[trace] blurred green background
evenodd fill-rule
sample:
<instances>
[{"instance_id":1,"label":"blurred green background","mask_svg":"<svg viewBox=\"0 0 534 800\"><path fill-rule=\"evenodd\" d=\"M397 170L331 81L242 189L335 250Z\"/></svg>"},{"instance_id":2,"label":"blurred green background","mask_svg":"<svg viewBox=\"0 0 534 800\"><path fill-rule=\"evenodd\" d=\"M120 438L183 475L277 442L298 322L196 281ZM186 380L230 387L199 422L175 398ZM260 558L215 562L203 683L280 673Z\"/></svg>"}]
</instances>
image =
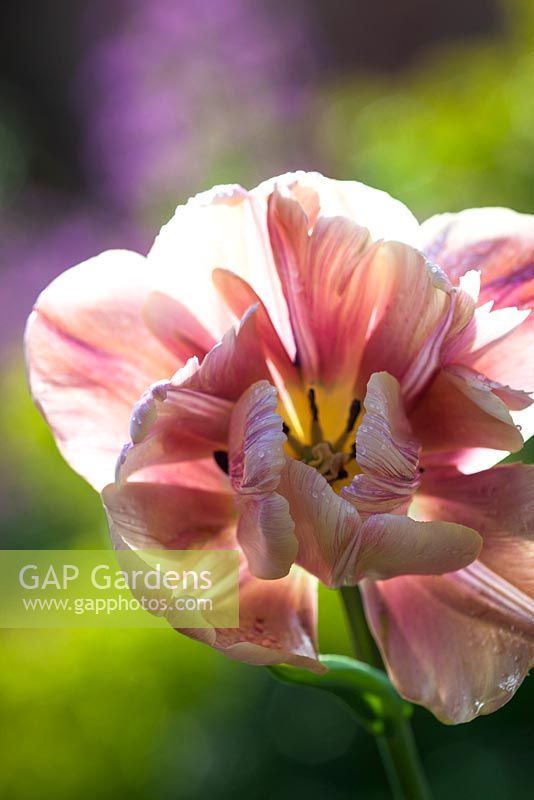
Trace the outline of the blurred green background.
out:
<instances>
[{"instance_id":1,"label":"blurred green background","mask_svg":"<svg viewBox=\"0 0 534 800\"><path fill-rule=\"evenodd\" d=\"M27 393L21 351L22 326L36 294L65 267L111 245L147 248L158 227L189 194L225 180L251 185L263 178L295 168L316 168L332 176L363 180L401 197L421 219L435 212L479 205L505 205L534 213L534 4L525 0L449 0L449 4L419 0L344 3L340 0L249 2L242 0L97 0L90 4L22 1L4 3L0 12L0 341L2 396L0 407L1 548L107 547L105 522L98 498L61 460ZM170 631L4 631L0 632L0 796L16 800L48 798L232 798L388 798L387 786L373 741L355 727L347 712L327 696L276 684L264 670L236 664ZM417 709L414 728L437 798L532 798L534 680L527 680L514 699L499 713L456 728L441 727L425 710ZM320 636L322 652L349 652L347 633L337 596L326 590L321 593Z\"/></svg>"}]
</instances>

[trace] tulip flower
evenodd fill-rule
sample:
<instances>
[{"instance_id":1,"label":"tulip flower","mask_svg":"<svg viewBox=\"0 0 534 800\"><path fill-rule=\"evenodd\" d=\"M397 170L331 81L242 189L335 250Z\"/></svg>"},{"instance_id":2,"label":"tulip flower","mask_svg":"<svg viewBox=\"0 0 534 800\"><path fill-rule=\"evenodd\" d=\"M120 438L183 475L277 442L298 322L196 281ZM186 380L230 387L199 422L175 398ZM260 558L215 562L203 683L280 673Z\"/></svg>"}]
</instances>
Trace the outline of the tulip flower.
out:
<instances>
[{"instance_id":1,"label":"tulip flower","mask_svg":"<svg viewBox=\"0 0 534 800\"><path fill-rule=\"evenodd\" d=\"M240 549L240 628L189 632L234 659L259 664L286 663L319 671L316 631L316 581L333 588L360 585L367 618L393 684L404 697L430 708L442 721L462 722L500 707L513 695L532 663L534 654L534 466L496 464L534 432L534 415L528 391L534 389L533 326L528 309L534 295L534 218L502 209L481 209L434 217L420 226L407 208L384 193L357 183L331 180L316 174L295 173L272 179L249 192L238 186L217 187L188 201L162 230L147 257L125 251L107 252L62 274L39 297L28 325L26 343L30 387L66 460L101 493L117 548Z\"/></svg>"}]
</instances>

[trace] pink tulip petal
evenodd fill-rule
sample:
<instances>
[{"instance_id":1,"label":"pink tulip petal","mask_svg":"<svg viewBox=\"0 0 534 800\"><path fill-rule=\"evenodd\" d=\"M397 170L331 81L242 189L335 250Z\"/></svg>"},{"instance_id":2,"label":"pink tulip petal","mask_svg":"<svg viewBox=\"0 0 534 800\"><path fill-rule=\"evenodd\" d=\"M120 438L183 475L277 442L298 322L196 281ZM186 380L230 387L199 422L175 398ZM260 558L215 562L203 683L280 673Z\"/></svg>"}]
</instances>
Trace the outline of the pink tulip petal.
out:
<instances>
[{"instance_id":1,"label":"pink tulip petal","mask_svg":"<svg viewBox=\"0 0 534 800\"><path fill-rule=\"evenodd\" d=\"M143 426L133 431L136 442L124 447L117 464L116 480L124 481L134 474L151 469L152 473L161 465L173 464L182 466L184 474L189 470L196 476L195 482L205 485L206 466L199 473L197 464L200 460L211 468L209 472L213 471L229 487L228 478L214 462L214 452L226 450L231 414L233 405L228 401L176 387L170 386L164 399L153 400L152 411L144 413ZM135 407L133 415L134 421L132 428L139 424L139 406L151 403L145 399Z\"/></svg>"},{"instance_id":2,"label":"pink tulip petal","mask_svg":"<svg viewBox=\"0 0 534 800\"><path fill-rule=\"evenodd\" d=\"M252 577L248 571L245 562L241 561L239 576L239 628L175 628L180 632L217 650L231 659L257 665L290 664L319 673L326 671L318 659L317 636L317 580L295 566L285 579L265 581ZM196 537L190 546L196 549L236 549L235 531L230 527L205 542ZM125 532L122 526L131 522L127 515L114 509L118 522L110 515L111 534L117 550L133 550L127 542L130 533L126 527L126 537L122 538ZM170 624L177 625L175 616L171 610L166 616ZM137 528L140 516L134 515L133 528ZM112 496L109 504L118 504L117 498ZM146 538L140 537L140 541L146 546ZM181 547L180 540L176 546Z\"/></svg>"},{"instance_id":3,"label":"pink tulip petal","mask_svg":"<svg viewBox=\"0 0 534 800\"><path fill-rule=\"evenodd\" d=\"M412 406L436 375L441 365L449 360L451 351L454 352L456 342L461 335L462 328L459 323L463 323L466 316L465 309L460 307L458 300L467 295L456 292L450 292L449 306L434 329L423 343L418 353L402 377L402 391L408 405ZM471 313L474 313L474 305L471 305Z\"/></svg>"},{"instance_id":4,"label":"pink tulip petal","mask_svg":"<svg viewBox=\"0 0 534 800\"><path fill-rule=\"evenodd\" d=\"M534 434L534 404L530 403L534 382L534 361L531 356L532 349L534 345L534 319L529 318L501 339L462 357L462 361L479 375L487 376L483 381L493 392L496 396L501 398L510 411L510 416L525 442ZM425 466L447 464L456 466L461 472L469 474L490 468L502 460L503 456L502 450L486 448L464 448L458 450L425 455ZM492 316L505 312L509 319L508 312L524 313L513 309L503 309L492 312ZM510 389L508 385L525 387L528 391ZM502 330L496 322L495 334Z\"/></svg>"},{"instance_id":5,"label":"pink tulip petal","mask_svg":"<svg viewBox=\"0 0 534 800\"><path fill-rule=\"evenodd\" d=\"M319 366L318 381L325 385L335 385L341 378L350 380L350 395L347 406L350 402L372 312L374 296L371 292L369 273L369 260L364 257L371 246L369 231L344 217L324 218L318 220L310 237L308 263L302 266L303 274L304 300L318 354Z\"/></svg>"},{"instance_id":6,"label":"pink tulip petal","mask_svg":"<svg viewBox=\"0 0 534 800\"><path fill-rule=\"evenodd\" d=\"M275 189L299 202L308 218L310 227L314 226L319 216L328 217L345 217L358 225L368 229L373 240L377 241L382 239L400 241L417 247L419 242L419 224L408 208L385 192L355 181L344 181L327 178L316 172L295 172L273 178L261 184L250 193L264 201Z\"/></svg>"},{"instance_id":7,"label":"pink tulip petal","mask_svg":"<svg viewBox=\"0 0 534 800\"><path fill-rule=\"evenodd\" d=\"M240 627L235 629L178 629L184 633L215 648L228 657L248 663L262 665L286 663L319 672L325 671L318 660L317 639L317 580L296 566L282 579L265 581L251 576L243 562L240 570L239 597ZM119 489L115 486L105 487L104 498L115 546L119 549L162 546L174 549L235 549L237 545L233 525L228 526L226 497L213 493L184 491L171 484L156 484L130 483Z\"/></svg>"},{"instance_id":8,"label":"pink tulip petal","mask_svg":"<svg viewBox=\"0 0 534 800\"><path fill-rule=\"evenodd\" d=\"M295 560L298 548L298 544L294 534L294 524L289 512L289 506L286 500L278 494L272 493L257 499L249 498L240 503L240 515L237 528L237 539L246 556L250 572L255 577L272 580L286 576Z\"/></svg>"},{"instance_id":9,"label":"pink tulip petal","mask_svg":"<svg viewBox=\"0 0 534 800\"><path fill-rule=\"evenodd\" d=\"M124 480L134 472L161 464L186 462L213 457L216 451L227 451L233 400L253 381L266 372L255 333L254 314L247 314L236 334L232 328L219 343L208 353L200 365L195 357L169 381L161 381L148 389L134 406L130 424L130 434L133 445L123 451L119 460L117 475Z\"/></svg>"},{"instance_id":10,"label":"pink tulip petal","mask_svg":"<svg viewBox=\"0 0 534 800\"><path fill-rule=\"evenodd\" d=\"M309 572L317 576L326 586L337 587L348 582L353 572L353 564L359 550L361 521L356 510L333 491L323 476L314 468L292 459L288 459L278 491L289 503L290 513L295 525L295 535L298 540L299 547L296 561Z\"/></svg>"},{"instance_id":11,"label":"pink tulip petal","mask_svg":"<svg viewBox=\"0 0 534 800\"><path fill-rule=\"evenodd\" d=\"M272 257L266 226L265 201L237 185L218 186L191 199L186 204L177 208L174 217L163 227L148 256L149 262L161 280L160 289L184 303L216 339L220 339L232 323L232 316L221 301L212 281L212 271L218 267L231 270L248 282L262 299L288 352L295 352L285 303Z\"/></svg>"},{"instance_id":12,"label":"pink tulip petal","mask_svg":"<svg viewBox=\"0 0 534 800\"><path fill-rule=\"evenodd\" d=\"M528 310L520 311L516 308L490 309L489 304L477 309L476 316L480 323L477 328L477 336L469 352L462 360L476 370L488 375L490 379L529 390L534 390L534 361L530 358L531 350L534 346L534 316Z\"/></svg>"},{"instance_id":13,"label":"pink tulip petal","mask_svg":"<svg viewBox=\"0 0 534 800\"><path fill-rule=\"evenodd\" d=\"M440 363L444 365L462 360L461 355L470 349L477 334L476 321L476 303L478 298L480 285L480 273L476 271L469 271L459 279L459 286L452 289L451 308L453 317L444 337L439 356Z\"/></svg>"},{"instance_id":14,"label":"pink tulip petal","mask_svg":"<svg viewBox=\"0 0 534 800\"><path fill-rule=\"evenodd\" d=\"M501 208L480 208L466 210L456 214L443 214L431 218L421 225L422 248L432 260L436 261L452 277L458 277L470 269L479 269L482 273L481 301L494 300L499 307L528 305L534 303L534 217Z\"/></svg>"},{"instance_id":15,"label":"pink tulip petal","mask_svg":"<svg viewBox=\"0 0 534 800\"><path fill-rule=\"evenodd\" d=\"M483 327L482 340L488 332L495 340L506 318L492 319L505 306L527 307L534 303L534 217L499 208L468 209L458 214L439 215L428 220L421 227L424 250L452 276L461 275L471 268L480 269L482 274L481 302L495 303L495 309ZM529 391L534 390L534 361L530 356L534 340L534 321L531 317L514 331L466 362L476 370L496 381ZM465 453L451 454L451 459L467 472L491 466L500 459L500 454L488 451L484 456L474 454L472 459ZM514 422L520 425L526 438L534 435L534 407L512 414ZM508 309L505 316L512 321L513 309ZM520 312L515 311L515 318L518 322Z\"/></svg>"},{"instance_id":16,"label":"pink tulip petal","mask_svg":"<svg viewBox=\"0 0 534 800\"><path fill-rule=\"evenodd\" d=\"M297 348L297 358L306 381L313 382L317 380L319 373L319 356L310 317L305 290L306 270L309 249L308 222L298 202L282 197L276 189L268 200L268 229L276 266L288 307L290 321Z\"/></svg>"},{"instance_id":17,"label":"pink tulip petal","mask_svg":"<svg viewBox=\"0 0 534 800\"><path fill-rule=\"evenodd\" d=\"M193 198L185 205L178 207L173 218L160 232L149 255L150 264L157 273L159 289L188 307L216 339L220 338L232 323L231 316L219 301L211 280L212 269L219 267L232 271L248 282L265 304L268 313L289 355L293 357L295 348L286 305L274 263L266 225L266 200L276 187L302 204L311 224L315 222L319 211L324 216L344 216L369 230L374 239L388 238L417 244L419 226L415 218L404 205L383 192L353 181L336 181L315 173L298 172L275 177L249 192L237 185L218 186Z\"/></svg>"},{"instance_id":18,"label":"pink tulip petal","mask_svg":"<svg viewBox=\"0 0 534 800\"><path fill-rule=\"evenodd\" d=\"M375 265L374 252L368 230L343 217L319 218L312 232L308 232L309 224L299 203L274 191L269 200L268 222L272 248L289 310L292 327L297 346L298 361L305 383L325 387L334 387L338 397L340 413L346 412L354 398L354 388L364 347L377 299L382 290L383 279Z\"/></svg>"},{"instance_id":19,"label":"pink tulip petal","mask_svg":"<svg viewBox=\"0 0 534 800\"><path fill-rule=\"evenodd\" d=\"M156 384L145 392L133 409L130 430L132 441L137 444L150 436L165 430L172 434L178 432L183 436L192 436L201 438L210 442L214 445L225 444L227 439L232 403L228 400L164 382Z\"/></svg>"},{"instance_id":20,"label":"pink tulip petal","mask_svg":"<svg viewBox=\"0 0 534 800\"><path fill-rule=\"evenodd\" d=\"M236 404L232 416L229 435L229 475L231 484L236 494L241 514L238 526L238 539L247 557L250 570L255 577L273 579L287 575L295 558L298 546L294 533L294 524L289 514L289 506L285 499L274 493L280 482L281 473L285 463L284 444L286 437L282 430L282 418L276 413L277 391L266 381L261 381L249 387Z\"/></svg>"},{"instance_id":21,"label":"pink tulip petal","mask_svg":"<svg viewBox=\"0 0 534 800\"><path fill-rule=\"evenodd\" d=\"M106 487L104 496L114 540L118 546L147 547L157 544L173 548L194 548L223 549L236 547L234 526L235 512L229 479L225 492L214 478L215 465L213 459L205 467L202 461L164 464L160 461L129 474L128 482ZM232 658L257 664L290 663L317 671L323 669L317 660L316 641L316 581L301 571L293 572L284 579L266 582L251 577L245 569L242 574L240 589L241 628L184 632L213 646ZM168 424L162 428L170 434L176 427L177 410L182 413L197 409L196 403L175 404L162 415L161 410L178 392L193 395L191 391L171 386L164 400L156 398L160 412L142 443L134 446L126 457L126 465L130 455L159 441L161 418ZM279 496L264 491L270 487L270 479L262 470L262 459L248 458L241 478L244 491L250 490L251 503L288 503ZM276 515L271 507L268 511L267 525L275 524L272 534L279 535ZM250 431L249 454L257 433L261 439L262 430ZM200 465L209 474L203 476L204 484L194 473L200 471ZM273 399L273 388L266 384L268 399ZM158 456L167 451L164 445L155 450ZM211 402L224 402L214 398L207 398Z\"/></svg>"},{"instance_id":22,"label":"pink tulip petal","mask_svg":"<svg viewBox=\"0 0 534 800\"><path fill-rule=\"evenodd\" d=\"M361 534L362 542L357 561L357 571L352 579L355 583L363 578L384 579L406 574L419 575L434 575L443 574L469 565L479 554L482 544L481 538L476 531L469 527L448 522L419 522L405 516L392 514L378 514L368 517L363 526Z\"/></svg>"},{"instance_id":23,"label":"pink tulip petal","mask_svg":"<svg viewBox=\"0 0 534 800\"><path fill-rule=\"evenodd\" d=\"M432 463L426 459L426 452L443 452L442 463L448 463L449 452L456 448L493 448L505 451L516 451L522 448L523 440L503 400L497 395L491 382L469 369L455 365L441 371L410 417L414 433L421 442L425 452L425 463Z\"/></svg>"},{"instance_id":24,"label":"pink tulip petal","mask_svg":"<svg viewBox=\"0 0 534 800\"><path fill-rule=\"evenodd\" d=\"M149 294L143 309L143 317L148 328L182 363L188 360L193 352L201 359L215 344L215 340L203 327L183 304L173 298L158 291Z\"/></svg>"},{"instance_id":25,"label":"pink tulip petal","mask_svg":"<svg viewBox=\"0 0 534 800\"><path fill-rule=\"evenodd\" d=\"M251 306L257 306L256 319L258 334L265 349L265 353L273 362L280 373L294 382L299 380L297 371L285 349L262 301L246 281L231 271L222 269L214 269L213 274L213 281L218 291L228 306L238 318L242 317Z\"/></svg>"},{"instance_id":26,"label":"pink tulip petal","mask_svg":"<svg viewBox=\"0 0 534 800\"><path fill-rule=\"evenodd\" d=\"M371 333L365 349L359 383L362 394L371 373L384 370L396 377L405 390L404 382L411 398L417 396L433 376L439 366L441 347L447 336L454 319L453 297L448 281L438 272L433 272L437 267L428 265L425 259L418 251L396 242L386 242L374 251L373 268L379 282L375 300L376 310Z\"/></svg>"},{"instance_id":27,"label":"pink tulip petal","mask_svg":"<svg viewBox=\"0 0 534 800\"><path fill-rule=\"evenodd\" d=\"M385 661L391 680L403 696L430 709L441 721L448 723L466 722L481 714L488 714L505 704L511 698L534 661L533 616L533 602L476 562L464 570L440 577L405 576L378 583L364 582L364 597L367 616Z\"/></svg>"},{"instance_id":28,"label":"pink tulip petal","mask_svg":"<svg viewBox=\"0 0 534 800\"><path fill-rule=\"evenodd\" d=\"M176 470L180 464L185 477L188 469L195 475L198 471L197 463L210 464L210 472L214 471L230 490L230 485L227 477L214 461L214 453L227 450L231 416L234 405L231 401L184 387L185 383L174 383L176 376L172 381L159 382L148 389L134 407L130 424L131 442L123 448L117 464L117 480L126 481L131 475L150 470L154 475L160 465L173 464ZM186 375L186 381L201 369L195 359L191 369L189 363L181 372ZM205 481L198 478L195 482L204 485ZM207 472L205 465L200 473Z\"/></svg>"},{"instance_id":29,"label":"pink tulip petal","mask_svg":"<svg viewBox=\"0 0 534 800\"><path fill-rule=\"evenodd\" d=\"M26 331L26 356L32 393L53 431L61 453L73 468L99 490L112 479L115 462L122 446L128 437L128 424L132 406L145 388L155 380L172 374L180 364L178 358L159 342L147 327L143 318L143 307L152 288L145 258L127 251L110 251L69 270L56 279L39 297Z\"/></svg>"},{"instance_id":30,"label":"pink tulip petal","mask_svg":"<svg viewBox=\"0 0 534 800\"><path fill-rule=\"evenodd\" d=\"M393 239L418 245L419 227L414 215L401 203L383 192L354 181L333 180L316 173L295 172L272 178L249 192L237 185L218 186L189 200L186 205L178 207L172 220L163 227L148 257L152 268L157 272L159 288L188 307L216 339L220 339L232 322L231 316L219 301L211 280L212 270L217 267L232 271L248 282L265 304L268 313L290 357L294 355L294 343L285 302L270 247L266 221L266 200L276 188L301 203L312 225L320 212L325 217L344 216L369 230L373 239Z\"/></svg>"},{"instance_id":31,"label":"pink tulip petal","mask_svg":"<svg viewBox=\"0 0 534 800\"><path fill-rule=\"evenodd\" d=\"M363 516L374 513L390 511L407 502L418 488L420 482L418 469L420 446L413 433L405 413L399 382L386 372L372 374L370 378L364 403L365 413L356 435L356 455L362 474L356 475L351 484L341 490L341 496L356 507Z\"/></svg>"},{"instance_id":32,"label":"pink tulip petal","mask_svg":"<svg viewBox=\"0 0 534 800\"><path fill-rule=\"evenodd\" d=\"M220 186L199 195L177 209L175 216L162 230L149 255L149 263L157 276L159 289L187 306L215 338L219 339L231 324L231 316L218 300L211 278L213 269L217 267L232 271L249 284L263 303L278 335L291 360L295 353L295 345L289 321L288 311L274 262L267 229L267 198L277 189L302 204L311 224L315 224L320 212L324 217L345 216L359 226L368 228L375 239L388 237L413 242L418 237L418 225L412 214L400 203L384 193L358 183L330 180L316 173L295 173L277 177L248 192L238 186Z\"/></svg>"},{"instance_id":33,"label":"pink tulip petal","mask_svg":"<svg viewBox=\"0 0 534 800\"><path fill-rule=\"evenodd\" d=\"M422 487L414 504L414 509L418 519L445 519L466 524L477 529L484 539L484 548L479 558L485 564L528 595L534 597L534 465L508 464L468 476L454 471L429 470L425 473Z\"/></svg>"},{"instance_id":34,"label":"pink tulip petal","mask_svg":"<svg viewBox=\"0 0 534 800\"><path fill-rule=\"evenodd\" d=\"M299 542L297 562L327 585L333 587L356 584L366 576L389 577L405 573L422 574L435 574L460 568L475 559L482 541L476 532L463 526L445 523L421 523L402 516L383 514L370 516L363 524L355 508L335 493L318 471L302 463L289 459L278 490L289 502L290 512L295 524L295 534Z\"/></svg>"},{"instance_id":35,"label":"pink tulip petal","mask_svg":"<svg viewBox=\"0 0 534 800\"><path fill-rule=\"evenodd\" d=\"M237 400L250 385L258 380L270 378L258 337L256 322L256 310L252 306L244 316L236 332L233 327L225 333L221 341L211 349L197 370L194 366L187 374L181 373L173 378L173 383L178 383L185 389L189 389L229 400Z\"/></svg>"},{"instance_id":36,"label":"pink tulip petal","mask_svg":"<svg viewBox=\"0 0 534 800\"><path fill-rule=\"evenodd\" d=\"M534 392L534 359L532 355L534 351L534 315L532 315L505 337L488 347L474 354L473 358L468 362L475 370L502 384L524 389L529 393ZM534 404L522 410L516 411L512 410L511 415L516 425L520 426L523 438L527 440L534 435ZM488 462L485 466L491 466L497 459L492 462Z\"/></svg>"},{"instance_id":37,"label":"pink tulip petal","mask_svg":"<svg viewBox=\"0 0 534 800\"><path fill-rule=\"evenodd\" d=\"M517 329L531 314L529 309L520 310L515 307L495 308L492 300L476 308L471 326L470 335L464 339L462 353L463 359L467 357L467 363L472 363L487 353L492 353L494 345L508 344L508 335ZM513 350L513 348L507 345L507 349Z\"/></svg>"},{"instance_id":38,"label":"pink tulip petal","mask_svg":"<svg viewBox=\"0 0 534 800\"><path fill-rule=\"evenodd\" d=\"M251 192L258 197L271 199L271 243L283 278L284 290L293 320L294 336L300 338L300 361L306 381L337 385L339 413L346 413L354 395L353 388L366 335L384 282L381 264L371 265L370 236L372 240L391 239L417 245L419 234L419 226L410 211L398 201L383 192L353 181L336 181L315 173L292 173L268 180ZM313 228L307 247L305 234ZM340 380L346 385L340 389Z\"/></svg>"},{"instance_id":39,"label":"pink tulip petal","mask_svg":"<svg viewBox=\"0 0 534 800\"><path fill-rule=\"evenodd\" d=\"M110 485L104 488L102 496L114 538L118 538L134 549L144 549L161 546L172 549L221 549L224 545L232 547L231 538L225 533L235 519L235 512L231 493L206 491L174 482L174 470L160 467L156 480L145 482L136 480Z\"/></svg>"},{"instance_id":40,"label":"pink tulip petal","mask_svg":"<svg viewBox=\"0 0 534 800\"><path fill-rule=\"evenodd\" d=\"M317 580L296 566L289 575L279 580L264 581L243 572L240 585L240 629L219 629L214 632L210 644L232 659L258 665L289 664L321 673L326 669L318 662L317 639Z\"/></svg>"},{"instance_id":41,"label":"pink tulip petal","mask_svg":"<svg viewBox=\"0 0 534 800\"><path fill-rule=\"evenodd\" d=\"M471 447L467 448L429 453L425 453L421 460L424 464L423 469L432 468L441 468L445 465L449 467L458 469L463 474L472 474L479 471L484 470L502 461L505 456L502 450L486 448L480 448Z\"/></svg>"},{"instance_id":42,"label":"pink tulip petal","mask_svg":"<svg viewBox=\"0 0 534 800\"><path fill-rule=\"evenodd\" d=\"M276 489L280 481L280 475L285 463L284 446L286 437L282 429L282 418L276 413L277 395L275 388L266 381L260 381L248 388L236 404L232 414L229 436L229 474L233 488L239 495L255 497L270 493Z\"/></svg>"}]
</instances>

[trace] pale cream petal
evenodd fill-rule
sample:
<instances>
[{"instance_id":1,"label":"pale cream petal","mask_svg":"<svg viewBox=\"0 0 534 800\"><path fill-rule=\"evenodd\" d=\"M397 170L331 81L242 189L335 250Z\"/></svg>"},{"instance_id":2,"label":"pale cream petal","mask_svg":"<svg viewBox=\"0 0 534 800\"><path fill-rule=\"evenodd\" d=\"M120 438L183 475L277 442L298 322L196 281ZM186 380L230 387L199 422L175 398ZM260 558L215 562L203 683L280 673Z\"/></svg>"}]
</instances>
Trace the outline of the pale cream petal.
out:
<instances>
[{"instance_id":1,"label":"pale cream petal","mask_svg":"<svg viewBox=\"0 0 534 800\"><path fill-rule=\"evenodd\" d=\"M153 289L152 276L143 257L128 251L109 251L69 270L57 278L38 298L26 330L26 356L30 387L35 400L51 427L60 451L69 464L99 490L113 478L114 466L123 444L128 438L128 427L132 406L147 386L159 379L170 376L183 362L179 357L194 355L194 344L188 352L185 344L180 354L167 348L147 326L143 313L146 301Z\"/></svg>"}]
</instances>

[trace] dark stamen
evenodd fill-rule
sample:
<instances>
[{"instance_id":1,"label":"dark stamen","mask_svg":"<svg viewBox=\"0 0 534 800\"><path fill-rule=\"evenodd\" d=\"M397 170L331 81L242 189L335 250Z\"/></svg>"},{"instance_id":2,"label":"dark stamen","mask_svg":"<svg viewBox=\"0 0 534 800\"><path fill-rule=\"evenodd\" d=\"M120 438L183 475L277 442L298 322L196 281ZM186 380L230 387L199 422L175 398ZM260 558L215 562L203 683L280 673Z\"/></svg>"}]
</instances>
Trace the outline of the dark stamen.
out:
<instances>
[{"instance_id":1,"label":"dark stamen","mask_svg":"<svg viewBox=\"0 0 534 800\"><path fill-rule=\"evenodd\" d=\"M356 459L356 443L353 443L351 447L351 457L355 459Z\"/></svg>"},{"instance_id":2,"label":"dark stamen","mask_svg":"<svg viewBox=\"0 0 534 800\"><path fill-rule=\"evenodd\" d=\"M348 477L348 472L343 468L341 468L337 476L336 480L344 479Z\"/></svg>"},{"instance_id":3,"label":"dark stamen","mask_svg":"<svg viewBox=\"0 0 534 800\"><path fill-rule=\"evenodd\" d=\"M229 460L227 451L219 450L221 451L214 451L213 456L215 461L221 470L227 474L229 473Z\"/></svg>"},{"instance_id":4,"label":"dark stamen","mask_svg":"<svg viewBox=\"0 0 534 800\"><path fill-rule=\"evenodd\" d=\"M324 437L321 425L319 421L319 409L316 400L315 388L310 388L308 391L308 401L312 418L310 434L312 445L323 441Z\"/></svg>"},{"instance_id":5,"label":"dark stamen","mask_svg":"<svg viewBox=\"0 0 534 800\"><path fill-rule=\"evenodd\" d=\"M349 414L346 427L346 432L349 433L352 431L355 425L356 421L361 409L361 403L358 399L354 399L351 404L349 411Z\"/></svg>"},{"instance_id":6,"label":"dark stamen","mask_svg":"<svg viewBox=\"0 0 534 800\"><path fill-rule=\"evenodd\" d=\"M319 410L316 403L315 390L311 387L308 392L308 399L309 405L312 415L313 421L318 421Z\"/></svg>"},{"instance_id":7,"label":"dark stamen","mask_svg":"<svg viewBox=\"0 0 534 800\"><path fill-rule=\"evenodd\" d=\"M344 431L338 438L334 444L334 451L342 451L350 435L354 428L361 409L361 402L356 398L352 400L349 410L349 413ZM355 459L355 446L353 445L351 449L352 455Z\"/></svg>"},{"instance_id":8,"label":"dark stamen","mask_svg":"<svg viewBox=\"0 0 534 800\"><path fill-rule=\"evenodd\" d=\"M284 420L282 423L282 428L283 432L287 438L288 443L299 456L302 456L302 445L300 441L296 437L291 434L291 429Z\"/></svg>"}]
</instances>

